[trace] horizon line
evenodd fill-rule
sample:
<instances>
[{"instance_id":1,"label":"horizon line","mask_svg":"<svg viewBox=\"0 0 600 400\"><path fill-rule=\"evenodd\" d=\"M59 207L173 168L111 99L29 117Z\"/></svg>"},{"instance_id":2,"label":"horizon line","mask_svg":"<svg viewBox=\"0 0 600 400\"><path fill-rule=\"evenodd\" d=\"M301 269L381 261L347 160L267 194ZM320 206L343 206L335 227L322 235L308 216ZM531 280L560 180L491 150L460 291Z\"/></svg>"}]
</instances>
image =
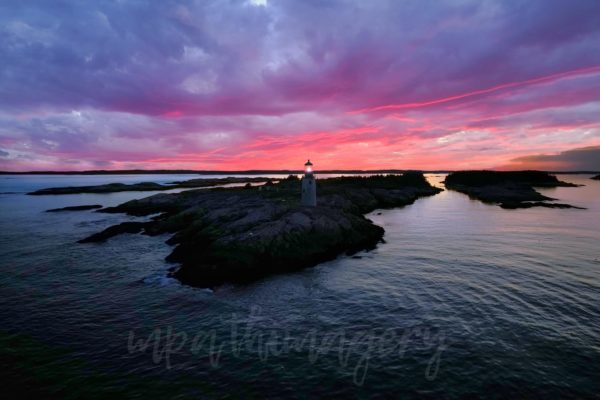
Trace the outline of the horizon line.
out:
<instances>
[{"instance_id":1,"label":"horizon line","mask_svg":"<svg viewBox=\"0 0 600 400\"><path fill-rule=\"evenodd\" d=\"M0 171L0 175L107 175L128 174L133 175L156 174L188 174L211 175L234 174L300 174L305 171L301 169L261 169L239 170L204 170L182 169L136 169L114 170L73 170L59 171L55 170L23 171ZM353 174L370 173L394 173L411 172L434 173L450 173L460 171L541 171L549 173L592 174L599 174L600 170L547 170L525 169L498 169L494 168L472 169L435 169L437 170L384 168L382 169L330 169L316 170L315 174L324 174L347 173Z\"/></svg>"}]
</instances>

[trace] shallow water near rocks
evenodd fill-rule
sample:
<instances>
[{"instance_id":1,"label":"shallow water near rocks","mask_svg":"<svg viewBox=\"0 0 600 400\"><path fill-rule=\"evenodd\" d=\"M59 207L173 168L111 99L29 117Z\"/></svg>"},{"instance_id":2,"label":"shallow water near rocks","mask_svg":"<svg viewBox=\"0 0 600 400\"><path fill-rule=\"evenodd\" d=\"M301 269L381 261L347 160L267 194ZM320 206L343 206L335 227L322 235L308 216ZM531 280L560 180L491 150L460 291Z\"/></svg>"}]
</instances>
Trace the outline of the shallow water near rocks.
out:
<instances>
[{"instance_id":1,"label":"shallow water near rocks","mask_svg":"<svg viewBox=\"0 0 600 400\"><path fill-rule=\"evenodd\" d=\"M373 211L368 217L386 229L385 240L375 250L337 259L297 273L275 276L245 286L223 286L212 290L189 288L165 276L172 265L163 261L172 249L164 243L168 236L121 235L102 244L76 244L78 240L113 224L138 218L90 211L45 213L46 209L87 204L116 205L131 199L149 196L150 192L53 196L25 196L25 192L46 187L148 181L164 183L193 177L169 175L139 176L0 176L0 338L3 384L24 387L35 393L67 397L105 397L107 393L131 397L214 398L229 396L291 397L370 396L380 393L388 396L445 398L478 397L592 397L600 392L597 372L600 358L600 183L585 175L559 175L559 179L587 186L539 190L545 195L587 210L530 209L506 210L474 201L459 193L447 191L399 209ZM443 175L429 175L430 181L440 185Z\"/></svg>"}]
</instances>

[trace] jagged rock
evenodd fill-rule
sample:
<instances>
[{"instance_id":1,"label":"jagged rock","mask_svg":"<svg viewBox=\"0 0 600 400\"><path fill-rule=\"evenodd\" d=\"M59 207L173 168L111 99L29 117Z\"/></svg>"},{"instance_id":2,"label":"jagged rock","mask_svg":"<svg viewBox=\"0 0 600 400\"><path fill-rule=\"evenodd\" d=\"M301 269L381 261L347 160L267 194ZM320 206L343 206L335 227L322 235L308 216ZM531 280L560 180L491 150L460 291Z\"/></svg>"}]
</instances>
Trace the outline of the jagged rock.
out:
<instances>
[{"instance_id":1,"label":"jagged rock","mask_svg":"<svg viewBox=\"0 0 600 400\"><path fill-rule=\"evenodd\" d=\"M438 194L441 190L430 185L421 173L410 173L400 176L346 177L318 180L319 196L317 208L300 206L300 182L296 179L287 179L272 185L268 191L255 187L188 191L175 194L160 194L122 204L116 207L104 209L99 212L121 212L138 216L160 214L151 221L124 226L120 224L84 240L89 241L104 240L122 232L141 232L151 235L173 233L167 243L177 246L167 259L182 265L173 275L184 283L199 286L213 286L225 282L242 282L263 276L312 266L345 253L350 254L375 247L385 232L362 215L377 208L396 207L410 204L420 197Z\"/></svg>"},{"instance_id":2,"label":"jagged rock","mask_svg":"<svg viewBox=\"0 0 600 400\"><path fill-rule=\"evenodd\" d=\"M147 222L125 222L120 224L112 226L100 232L81 240L77 243L103 242L110 238L123 233L138 233L142 231L145 227L150 224Z\"/></svg>"}]
</instances>

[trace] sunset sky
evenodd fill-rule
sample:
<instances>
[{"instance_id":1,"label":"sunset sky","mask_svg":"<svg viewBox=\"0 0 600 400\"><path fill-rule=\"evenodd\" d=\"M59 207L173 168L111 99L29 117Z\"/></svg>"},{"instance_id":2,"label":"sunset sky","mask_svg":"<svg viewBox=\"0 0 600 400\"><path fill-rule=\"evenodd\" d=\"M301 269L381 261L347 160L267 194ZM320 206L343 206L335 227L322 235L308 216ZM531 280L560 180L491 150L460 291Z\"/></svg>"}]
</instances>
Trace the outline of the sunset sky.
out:
<instances>
[{"instance_id":1,"label":"sunset sky","mask_svg":"<svg viewBox=\"0 0 600 400\"><path fill-rule=\"evenodd\" d=\"M600 169L600 1L596 0L356 0L90 1L9 1L0 1L0 170L170 169L174 168L227 170L301 168L308 157L318 169L408 169L531 168L558 170Z\"/></svg>"}]
</instances>

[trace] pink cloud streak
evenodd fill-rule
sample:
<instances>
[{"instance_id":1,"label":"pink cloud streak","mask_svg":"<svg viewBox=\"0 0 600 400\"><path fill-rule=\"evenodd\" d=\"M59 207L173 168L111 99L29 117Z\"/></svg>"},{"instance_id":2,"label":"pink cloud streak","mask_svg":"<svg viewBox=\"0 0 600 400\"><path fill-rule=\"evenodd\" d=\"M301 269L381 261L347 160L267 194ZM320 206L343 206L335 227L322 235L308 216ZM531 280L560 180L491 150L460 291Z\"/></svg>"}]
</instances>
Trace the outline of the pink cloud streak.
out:
<instances>
[{"instance_id":1,"label":"pink cloud streak","mask_svg":"<svg viewBox=\"0 0 600 400\"><path fill-rule=\"evenodd\" d=\"M351 111L350 114L368 113L378 111L393 110L410 109L426 107L442 104L476 96L513 88L542 84L551 82L562 79L599 73L600 71L600 65L568 71L522 81L506 83L484 89L477 90L457 95L428 101L397 104L391 104L367 108Z\"/></svg>"}]
</instances>

